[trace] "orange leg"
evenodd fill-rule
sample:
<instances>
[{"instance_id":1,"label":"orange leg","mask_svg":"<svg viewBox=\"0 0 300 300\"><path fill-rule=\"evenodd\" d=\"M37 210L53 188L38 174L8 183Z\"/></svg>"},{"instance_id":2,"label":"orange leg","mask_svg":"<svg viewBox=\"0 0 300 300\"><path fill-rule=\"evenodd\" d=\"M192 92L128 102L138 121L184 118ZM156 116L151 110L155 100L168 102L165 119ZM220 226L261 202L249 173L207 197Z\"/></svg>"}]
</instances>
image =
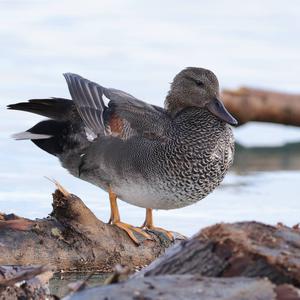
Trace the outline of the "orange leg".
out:
<instances>
[{"instance_id":1,"label":"orange leg","mask_svg":"<svg viewBox=\"0 0 300 300\"><path fill-rule=\"evenodd\" d=\"M117 197L115 193L114 194L110 188L109 190L109 195L111 211L111 215L110 218L109 223L118 227L125 231L135 244L139 245L140 244L138 240L135 236L133 232L134 231L140 234L146 238L147 239L152 239L152 237L141 229L133 226L129 224L124 223L120 221L120 216L118 207L117 202Z\"/></svg>"},{"instance_id":2,"label":"orange leg","mask_svg":"<svg viewBox=\"0 0 300 300\"><path fill-rule=\"evenodd\" d=\"M169 239L173 241L174 239L173 235L171 232L159 227L155 227L153 223L153 219L152 210L151 208L146 208L146 217L144 222L141 228L156 231L161 232L166 235Z\"/></svg>"}]
</instances>

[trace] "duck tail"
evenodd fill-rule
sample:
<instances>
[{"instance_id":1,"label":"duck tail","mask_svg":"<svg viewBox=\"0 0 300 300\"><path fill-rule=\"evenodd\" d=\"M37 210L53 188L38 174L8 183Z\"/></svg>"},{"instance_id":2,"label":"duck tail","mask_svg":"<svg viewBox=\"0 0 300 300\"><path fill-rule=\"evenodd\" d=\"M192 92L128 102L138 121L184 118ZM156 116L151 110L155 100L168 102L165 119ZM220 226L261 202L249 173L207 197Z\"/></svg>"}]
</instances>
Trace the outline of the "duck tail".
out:
<instances>
[{"instance_id":1,"label":"duck tail","mask_svg":"<svg viewBox=\"0 0 300 300\"><path fill-rule=\"evenodd\" d=\"M52 98L50 99L34 99L24 102L8 105L7 108L13 110L25 111L48 117L49 119L41 121L28 130L13 135L11 136L17 140L30 140L41 149L53 155L58 156L67 151L76 152L80 148L84 147L87 143L86 135L84 129L84 125L80 118L75 106L72 100L60 98Z\"/></svg>"},{"instance_id":2,"label":"duck tail","mask_svg":"<svg viewBox=\"0 0 300 300\"><path fill-rule=\"evenodd\" d=\"M64 144L62 142L64 139L64 135L62 134L68 126L67 122L63 122L54 120L45 120L38 123L34 126L26 131L18 133L12 135L13 138L17 140L30 140L37 146L50 154L57 156L63 152L64 148L63 149Z\"/></svg>"},{"instance_id":3,"label":"duck tail","mask_svg":"<svg viewBox=\"0 0 300 300\"><path fill-rule=\"evenodd\" d=\"M63 120L67 119L70 114L75 108L74 102L72 100L61 98L49 98L47 99L31 99L26 102L22 102L8 105L6 109L14 110L25 111L33 113L47 117L51 119L58 120Z\"/></svg>"}]
</instances>

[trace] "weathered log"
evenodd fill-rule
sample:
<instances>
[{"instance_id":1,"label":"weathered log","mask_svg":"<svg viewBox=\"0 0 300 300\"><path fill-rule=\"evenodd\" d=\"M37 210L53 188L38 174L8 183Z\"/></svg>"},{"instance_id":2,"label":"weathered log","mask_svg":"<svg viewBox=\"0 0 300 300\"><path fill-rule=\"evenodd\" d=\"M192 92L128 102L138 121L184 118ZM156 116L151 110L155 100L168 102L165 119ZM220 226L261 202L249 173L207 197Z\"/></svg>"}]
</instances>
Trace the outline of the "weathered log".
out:
<instances>
[{"instance_id":1,"label":"weathered log","mask_svg":"<svg viewBox=\"0 0 300 300\"><path fill-rule=\"evenodd\" d=\"M141 244L137 247L124 231L114 226L102 222L89 210L79 198L62 190L56 190L53 196L53 211L48 218L34 221L22 218L12 215L3 215L0 219L0 265L8 264L21 265L37 265L49 264L60 270L72 271L77 270L83 271L92 270L102 272L111 272L116 263L126 265L132 268L140 267L148 264L161 254L163 253L166 247L170 246L172 242L159 232L149 232L153 239L149 240L137 234Z\"/></svg>"},{"instance_id":2,"label":"weathered log","mask_svg":"<svg viewBox=\"0 0 300 300\"><path fill-rule=\"evenodd\" d=\"M52 271L48 267L44 266L30 267L8 266L0 266L0 299L10 300L21 299L31 299L33 300L50 299L48 300L55 299L55 297L51 296L48 288L48 284L49 280L52 276Z\"/></svg>"},{"instance_id":3,"label":"weathered log","mask_svg":"<svg viewBox=\"0 0 300 300\"><path fill-rule=\"evenodd\" d=\"M204 299L246 299L283 300L291 299L300 300L300 290L294 286L300 286L300 234L299 225L292 228L287 227L280 224L276 227L254 222L245 222L232 224L219 224L204 229L192 238L184 241L168 249L166 253L140 272L134 275L128 280L120 283L102 287L96 287L84 290L66 297L65 300L100 299ZM250 277L263 277L261 278L248 278Z\"/></svg>"},{"instance_id":4,"label":"weathered log","mask_svg":"<svg viewBox=\"0 0 300 300\"><path fill-rule=\"evenodd\" d=\"M138 277L145 276L143 277L171 274L187 274L217 277L231 277L235 276L256 277L266 277L274 283L279 284L290 283L300 288L300 232L299 227L291 228L281 225L276 227L254 222L241 222L243 223L225 224L219 224L206 228L189 240L185 240L171 248L162 256L140 272L133 276Z\"/></svg>"},{"instance_id":5,"label":"weathered log","mask_svg":"<svg viewBox=\"0 0 300 300\"><path fill-rule=\"evenodd\" d=\"M225 105L228 109L238 120L240 125L252 121L269 122L290 125L300 126L300 95L268 91L243 87L235 91L227 90L223 90L222 95L222 99Z\"/></svg>"},{"instance_id":6,"label":"weathered log","mask_svg":"<svg viewBox=\"0 0 300 300\"><path fill-rule=\"evenodd\" d=\"M101 287L96 287L84 290L66 297L62 300L81 300L85 299L94 300L120 300L118 299L127 300L156 300L160 299L167 300L192 300L196 299L207 300L223 300L234 299L238 300L242 299L253 300L300 300L300 290L290 285L284 285L276 286L266 279L258 279L238 277L234 278L207 278L196 275L166 275L162 276L156 276L144 278L135 278L122 283Z\"/></svg>"}]
</instances>

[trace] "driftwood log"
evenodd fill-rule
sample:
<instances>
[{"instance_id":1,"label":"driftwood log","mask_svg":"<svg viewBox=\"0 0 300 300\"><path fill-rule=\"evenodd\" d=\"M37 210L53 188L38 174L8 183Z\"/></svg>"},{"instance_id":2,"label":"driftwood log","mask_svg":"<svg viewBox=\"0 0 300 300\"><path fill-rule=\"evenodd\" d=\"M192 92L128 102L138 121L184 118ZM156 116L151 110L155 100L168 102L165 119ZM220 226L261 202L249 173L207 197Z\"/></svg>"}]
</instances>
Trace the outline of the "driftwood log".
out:
<instances>
[{"instance_id":1,"label":"driftwood log","mask_svg":"<svg viewBox=\"0 0 300 300\"><path fill-rule=\"evenodd\" d=\"M96 287L90 289L79 283L67 299L188 299L241 299L300 300L300 230L298 225L290 228L283 225L271 226L254 222L245 222L230 224L218 224L204 229L192 238L178 242L164 253L168 240L153 233L153 240L141 240L141 246L136 246L124 232L113 226L105 224L96 218L79 198L61 189L53 194L53 212L49 218L33 221L11 215L3 215L0 224L0 264L49 264L63 270L84 270L111 271L116 264L126 265L131 268L147 264L163 253L158 259L128 279L128 272L113 274L104 286ZM34 286L23 283L30 279L30 273L21 269L21 274L0 280L0 299L17 299L21 295L41 295L47 294L47 286L43 286L43 281ZM39 274L34 270L32 275Z\"/></svg>"},{"instance_id":2,"label":"driftwood log","mask_svg":"<svg viewBox=\"0 0 300 300\"><path fill-rule=\"evenodd\" d=\"M0 215L0 265L33 265L49 264L58 270L71 271L88 271L111 272L116 264L128 265L131 269L147 265L162 253L172 242L159 232L149 232L153 239L149 240L137 235L141 244L137 247L124 231L114 226L102 222L85 206L81 199L61 189L56 191L53 195L53 210L49 218L37 220L30 220L11 215Z\"/></svg>"},{"instance_id":3,"label":"driftwood log","mask_svg":"<svg viewBox=\"0 0 300 300\"><path fill-rule=\"evenodd\" d=\"M300 95L268 91L250 88L241 88L235 91L229 90L223 90L222 95L222 99L227 108L238 120L240 125L252 121L269 122L289 125L300 126Z\"/></svg>"},{"instance_id":4,"label":"driftwood log","mask_svg":"<svg viewBox=\"0 0 300 300\"><path fill-rule=\"evenodd\" d=\"M290 283L300 288L300 231L298 226L290 228L280 224L276 226L277 227L255 222L242 222L231 224L219 224L206 228L189 240L185 240L171 248L162 256L135 276L148 276L178 274L189 274L216 277L231 277L235 276L258 277L266 277L276 284Z\"/></svg>"},{"instance_id":5,"label":"driftwood log","mask_svg":"<svg viewBox=\"0 0 300 300\"><path fill-rule=\"evenodd\" d=\"M167 275L163 276L157 276L145 278L140 278L132 279L122 283L102 287L98 287L87 289L63 298L65 300L81 300L85 299L94 300L179 300L192 300L196 299L207 300L260 300L300 300L300 290L290 285L284 285L276 286L266 279L256 279L239 277L235 278L207 278L195 275Z\"/></svg>"},{"instance_id":6,"label":"driftwood log","mask_svg":"<svg viewBox=\"0 0 300 300\"><path fill-rule=\"evenodd\" d=\"M298 226L291 228L278 224L276 227L254 222L245 222L232 224L220 224L206 228L192 238L184 241L168 249L166 253L140 272L135 274L128 280L117 284L86 289L68 296L64 300L101 299L145 299L149 300L164 299L237 299L292 300L300 300L300 290L296 287L300 287L300 231Z\"/></svg>"}]
</instances>

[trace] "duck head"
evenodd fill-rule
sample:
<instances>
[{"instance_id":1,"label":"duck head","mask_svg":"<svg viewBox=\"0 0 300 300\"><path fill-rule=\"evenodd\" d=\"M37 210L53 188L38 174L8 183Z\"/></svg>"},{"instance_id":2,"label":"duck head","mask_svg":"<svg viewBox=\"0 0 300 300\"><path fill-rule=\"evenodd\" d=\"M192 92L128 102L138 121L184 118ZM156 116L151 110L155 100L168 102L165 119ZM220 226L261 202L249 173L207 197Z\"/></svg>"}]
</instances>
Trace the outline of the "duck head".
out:
<instances>
[{"instance_id":1,"label":"duck head","mask_svg":"<svg viewBox=\"0 0 300 300\"><path fill-rule=\"evenodd\" d=\"M165 107L172 116L174 116L183 109L189 107L196 107L206 109L216 116L219 119L232 125L237 125L237 120L228 112L220 99L219 84L218 80L214 73L209 70L202 68L188 67L176 75L171 85L171 88L166 98Z\"/></svg>"}]
</instances>

